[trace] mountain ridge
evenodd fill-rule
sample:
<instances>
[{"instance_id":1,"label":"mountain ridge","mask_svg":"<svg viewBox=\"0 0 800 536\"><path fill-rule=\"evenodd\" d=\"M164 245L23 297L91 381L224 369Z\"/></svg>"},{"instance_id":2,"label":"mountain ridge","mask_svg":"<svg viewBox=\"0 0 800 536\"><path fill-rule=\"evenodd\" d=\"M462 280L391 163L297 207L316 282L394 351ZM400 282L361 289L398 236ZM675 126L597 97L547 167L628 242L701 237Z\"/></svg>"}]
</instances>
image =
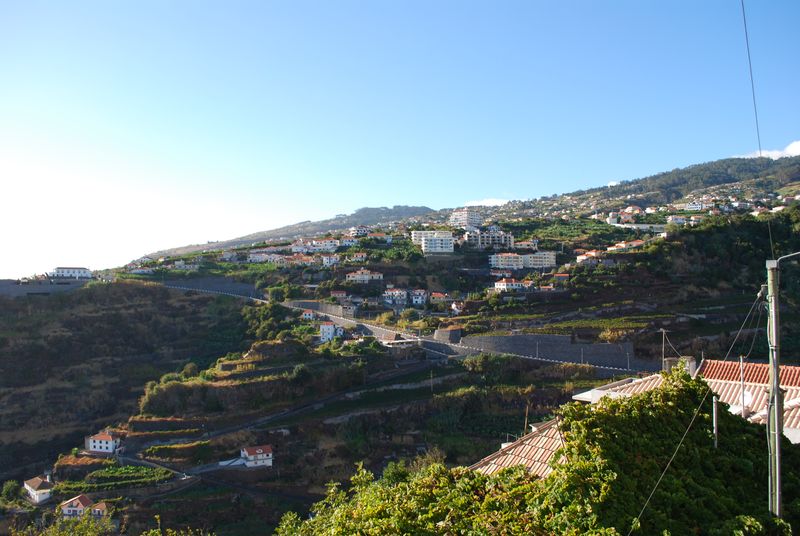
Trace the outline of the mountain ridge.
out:
<instances>
[{"instance_id":1,"label":"mountain ridge","mask_svg":"<svg viewBox=\"0 0 800 536\"><path fill-rule=\"evenodd\" d=\"M525 216L538 216L542 205L552 206L553 202L584 197L591 199L600 207L618 204L628 204L632 201L642 204L668 204L701 190L748 181L767 181L772 189L793 182L800 181L800 156L777 158L729 158L696 164L635 179L625 180L611 186L601 186L527 200L514 200L505 205L483 208L484 216L492 217L505 215L510 210L518 213L521 208ZM150 257L196 253L205 250L234 248L264 241L290 240L306 235L315 235L339 231L358 225L373 225L423 216L442 216L453 209L447 208L438 211L425 206L396 205L392 207L363 207L348 215L339 215L333 218L315 221L307 220L275 229L258 232L229 240L171 248L151 253Z\"/></svg>"}]
</instances>

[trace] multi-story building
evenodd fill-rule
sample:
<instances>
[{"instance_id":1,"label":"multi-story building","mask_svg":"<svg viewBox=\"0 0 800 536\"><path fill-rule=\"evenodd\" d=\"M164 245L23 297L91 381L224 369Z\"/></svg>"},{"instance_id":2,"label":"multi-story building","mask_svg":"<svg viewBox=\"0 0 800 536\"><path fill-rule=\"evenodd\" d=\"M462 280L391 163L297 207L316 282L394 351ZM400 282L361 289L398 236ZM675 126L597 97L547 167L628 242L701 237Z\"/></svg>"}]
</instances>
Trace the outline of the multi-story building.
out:
<instances>
[{"instance_id":1,"label":"multi-story building","mask_svg":"<svg viewBox=\"0 0 800 536\"><path fill-rule=\"evenodd\" d=\"M502 269L519 270L529 268L539 269L544 268L550 268L556 266L556 251L538 251L533 253L520 255L516 253L502 253L491 255L489 258L490 267L494 269Z\"/></svg>"},{"instance_id":2,"label":"multi-story building","mask_svg":"<svg viewBox=\"0 0 800 536\"><path fill-rule=\"evenodd\" d=\"M414 245L422 246L422 242L424 238L452 238L452 232L443 230L423 230L419 231L411 231L411 240Z\"/></svg>"},{"instance_id":3,"label":"multi-story building","mask_svg":"<svg viewBox=\"0 0 800 536\"><path fill-rule=\"evenodd\" d=\"M478 249L494 248L499 249L510 249L514 247L514 238L512 234L498 230L482 231L478 230L465 233L465 237L467 244L471 247Z\"/></svg>"},{"instance_id":4,"label":"multi-story building","mask_svg":"<svg viewBox=\"0 0 800 536\"><path fill-rule=\"evenodd\" d=\"M320 332L319 334L321 342L327 342L332 340L336 335L336 327L333 322L327 321L320 324Z\"/></svg>"},{"instance_id":5,"label":"multi-story building","mask_svg":"<svg viewBox=\"0 0 800 536\"><path fill-rule=\"evenodd\" d=\"M411 291L410 295L411 297L411 301L413 305L425 305L428 300L428 294L427 290L423 289L416 289Z\"/></svg>"},{"instance_id":6,"label":"multi-story building","mask_svg":"<svg viewBox=\"0 0 800 536\"><path fill-rule=\"evenodd\" d=\"M82 267L56 267L51 275L56 278L92 279L92 274L89 269Z\"/></svg>"},{"instance_id":7,"label":"multi-story building","mask_svg":"<svg viewBox=\"0 0 800 536\"><path fill-rule=\"evenodd\" d=\"M383 281L383 274L378 272L374 272L366 269L361 269L347 274L346 275L346 281L356 283L362 284L366 284L375 281Z\"/></svg>"},{"instance_id":8,"label":"multi-story building","mask_svg":"<svg viewBox=\"0 0 800 536\"><path fill-rule=\"evenodd\" d=\"M360 237L367 236L371 230L367 227L363 226L356 226L349 229L348 233L350 237Z\"/></svg>"},{"instance_id":9,"label":"multi-story building","mask_svg":"<svg viewBox=\"0 0 800 536\"><path fill-rule=\"evenodd\" d=\"M540 250L530 254L523 255L525 268L535 268L539 269L544 268L551 268L557 266L556 257L556 251L546 251Z\"/></svg>"},{"instance_id":10,"label":"multi-story building","mask_svg":"<svg viewBox=\"0 0 800 536\"><path fill-rule=\"evenodd\" d=\"M465 208L456 209L450 214L449 224L454 227L461 228L477 228L482 224L483 220L479 213L474 208L468 207L463 207Z\"/></svg>"},{"instance_id":11,"label":"multi-story building","mask_svg":"<svg viewBox=\"0 0 800 536\"><path fill-rule=\"evenodd\" d=\"M489 263L491 268L498 269L520 270L524 268L523 257L525 256L514 253L499 253L489 256Z\"/></svg>"},{"instance_id":12,"label":"multi-story building","mask_svg":"<svg viewBox=\"0 0 800 536\"><path fill-rule=\"evenodd\" d=\"M494 283L494 287L495 291L500 292L505 292L521 290L525 287L523 283L515 279L508 279L504 278Z\"/></svg>"},{"instance_id":13,"label":"multi-story building","mask_svg":"<svg viewBox=\"0 0 800 536\"><path fill-rule=\"evenodd\" d=\"M85 449L90 452L108 454L113 454L120 445L121 439L119 435L108 430L105 430L97 434L85 437Z\"/></svg>"},{"instance_id":14,"label":"multi-story building","mask_svg":"<svg viewBox=\"0 0 800 536\"><path fill-rule=\"evenodd\" d=\"M334 254L332 255L321 255L322 265L326 267L334 266L340 262L340 257Z\"/></svg>"},{"instance_id":15,"label":"multi-story building","mask_svg":"<svg viewBox=\"0 0 800 536\"><path fill-rule=\"evenodd\" d=\"M405 306L408 302L408 293L406 289L396 288L387 288L383 294L383 298L384 302L388 305L400 305Z\"/></svg>"},{"instance_id":16,"label":"multi-story building","mask_svg":"<svg viewBox=\"0 0 800 536\"><path fill-rule=\"evenodd\" d=\"M424 254L454 253L454 239L451 235L450 237L427 237L422 239L421 247Z\"/></svg>"}]
</instances>

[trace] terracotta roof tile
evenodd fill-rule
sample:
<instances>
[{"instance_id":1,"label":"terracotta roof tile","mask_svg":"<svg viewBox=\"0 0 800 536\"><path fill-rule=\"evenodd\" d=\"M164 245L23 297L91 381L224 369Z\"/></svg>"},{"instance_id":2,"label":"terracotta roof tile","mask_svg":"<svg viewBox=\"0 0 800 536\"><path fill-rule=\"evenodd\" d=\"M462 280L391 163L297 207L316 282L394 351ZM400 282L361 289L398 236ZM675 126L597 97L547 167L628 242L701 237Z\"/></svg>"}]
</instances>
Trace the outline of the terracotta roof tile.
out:
<instances>
[{"instance_id":1,"label":"terracotta roof tile","mask_svg":"<svg viewBox=\"0 0 800 536\"><path fill-rule=\"evenodd\" d=\"M85 494L81 494L61 503L59 506L62 508L86 508L92 504L92 502Z\"/></svg>"},{"instance_id":2,"label":"terracotta roof tile","mask_svg":"<svg viewBox=\"0 0 800 536\"><path fill-rule=\"evenodd\" d=\"M272 445L264 445L262 446L246 447L242 448L247 456L253 456L265 454L272 454Z\"/></svg>"},{"instance_id":3,"label":"terracotta roof tile","mask_svg":"<svg viewBox=\"0 0 800 536\"><path fill-rule=\"evenodd\" d=\"M740 369L738 361L703 360L697 374L707 379L712 379L728 381L740 381ZM744 364L744 383L768 384L769 379L769 365L765 363L758 363L748 362ZM785 387L800 387L800 366L794 366L782 365L780 373L780 386Z\"/></svg>"},{"instance_id":4,"label":"terracotta roof tile","mask_svg":"<svg viewBox=\"0 0 800 536\"><path fill-rule=\"evenodd\" d=\"M51 489L55 486L53 483L39 476L29 479L23 483L35 491Z\"/></svg>"},{"instance_id":5,"label":"terracotta roof tile","mask_svg":"<svg viewBox=\"0 0 800 536\"><path fill-rule=\"evenodd\" d=\"M551 473L552 469L549 464L556 451L562 447L564 443L556 419L538 425L536 431L528 434L516 441L483 459L470 467L470 469L489 475L493 475L503 469L521 464L531 473L541 478L545 477Z\"/></svg>"}]
</instances>

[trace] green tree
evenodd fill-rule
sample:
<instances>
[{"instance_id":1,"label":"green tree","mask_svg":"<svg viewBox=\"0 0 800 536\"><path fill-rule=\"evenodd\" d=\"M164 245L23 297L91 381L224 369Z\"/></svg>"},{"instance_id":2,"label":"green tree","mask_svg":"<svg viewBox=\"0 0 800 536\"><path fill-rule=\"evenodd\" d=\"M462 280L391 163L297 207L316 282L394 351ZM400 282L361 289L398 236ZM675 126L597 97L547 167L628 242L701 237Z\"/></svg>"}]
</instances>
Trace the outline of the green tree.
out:
<instances>
[{"instance_id":1,"label":"green tree","mask_svg":"<svg viewBox=\"0 0 800 536\"><path fill-rule=\"evenodd\" d=\"M20 492L21 488L18 482L11 480L7 480L9 481L5 481L0 492L0 496L7 501L12 501L19 497Z\"/></svg>"}]
</instances>

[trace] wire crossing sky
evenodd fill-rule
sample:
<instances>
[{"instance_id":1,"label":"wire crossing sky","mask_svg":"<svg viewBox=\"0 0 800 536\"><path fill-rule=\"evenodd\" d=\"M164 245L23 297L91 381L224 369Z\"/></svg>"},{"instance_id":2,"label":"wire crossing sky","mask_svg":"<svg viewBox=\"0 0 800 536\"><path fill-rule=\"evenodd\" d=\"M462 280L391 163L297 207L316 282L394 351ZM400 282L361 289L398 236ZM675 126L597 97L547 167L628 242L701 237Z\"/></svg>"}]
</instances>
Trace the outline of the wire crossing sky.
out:
<instances>
[{"instance_id":1,"label":"wire crossing sky","mask_svg":"<svg viewBox=\"0 0 800 536\"><path fill-rule=\"evenodd\" d=\"M0 225L3 250L0 277L17 277L63 265L113 267L156 249L230 238L307 219L320 219L366 206L405 204L452 207L486 199L525 199L600 185L757 150L739 1L405 1L230 1L47 2L10 0L0 3ZM800 136L800 108L797 104L800 3L789 1L747 3L747 17L764 154L776 156Z\"/></svg>"}]
</instances>

